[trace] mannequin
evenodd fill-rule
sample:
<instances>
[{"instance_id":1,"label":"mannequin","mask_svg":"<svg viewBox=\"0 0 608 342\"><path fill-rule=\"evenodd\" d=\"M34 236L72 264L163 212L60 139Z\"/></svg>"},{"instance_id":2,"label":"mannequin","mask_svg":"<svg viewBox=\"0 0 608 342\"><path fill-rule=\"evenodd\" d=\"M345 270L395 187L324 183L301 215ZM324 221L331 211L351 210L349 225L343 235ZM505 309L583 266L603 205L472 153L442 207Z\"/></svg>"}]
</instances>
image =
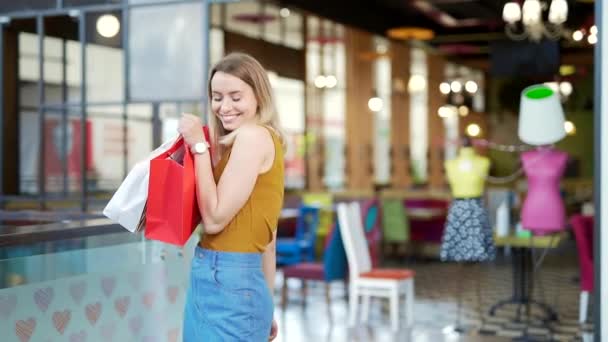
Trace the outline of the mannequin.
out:
<instances>
[{"instance_id":1,"label":"mannequin","mask_svg":"<svg viewBox=\"0 0 608 342\"><path fill-rule=\"evenodd\" d=\"M524 229L533 230L535 234L541 235L561 230L566 226L566 217L564 205L560 195L559 186L559 181L565 170L568 158L567 153L550 147L539 147L538 149L523 153L521 157L524 171L528 180L528 192L522 206L521 215L522 225Z\"/></svg>"},{"instance_id":2,"label":"mannequin","mask_svg":"<svg viewBox=\"0 0 608 342\"><path fill-rule=\"evenodd\" d=\"M566 135L564 127L565 118L559 95L553 90L543 84L529 86L522 91L519 116L518 135L522 142L538 147L534 150L523 153L521 157L524 171L528 180L528 192L524 201L521 212L522 227L537 235L552 233L565 228L565 214L564 205L559 193L559 180L564 172L568 158L567 153L554 149L551 145L563 139Z\"/></svg>"},{"instance_id":3,"label":"mannequin","mask_svg":"<svg viewBox=\"0 0 608 342\"><path fill-rule=\"evenodd\" d=\"M457 322L454 328L455 332L463 333L466 329L460 326L460 314L462 303L462 291L463 283L468 279L475 278L478 310L482 321L481 330L484 324L483 317L481 313L481 293L479 277L481 270L477 269L475 273L471 274L473 270L469 268L469 272L464 273L464 265L481 262L494 260L496 253L491 228L487 211L483 204L482 196L484 192L485 181L489 171L490 163L489 159L476 153L469 138L465 137L463 141L463 145L454 159L446 161L445 166L453 198L449 210L440 253L441 261L454 261L459 263L463 281L458 283L458 307Z\"/></svg>"},{"instance_id":4,"label":"mannequin","mask_svg":"<svg viewBox=\"0 0 608 342\"><path fill-rule=\"evenodd\" d=\"M483 204L482 197L484 190L484 183L489 171L490 162L488 158L478 155L472 146L469 138L465 138L463 144L456 158L446 161L445 166L453 197L449 210L441 248L440 256L442 261L470 262L489 261L495 259L495 249L487 211Z\"/></svg>"}]
</instances>

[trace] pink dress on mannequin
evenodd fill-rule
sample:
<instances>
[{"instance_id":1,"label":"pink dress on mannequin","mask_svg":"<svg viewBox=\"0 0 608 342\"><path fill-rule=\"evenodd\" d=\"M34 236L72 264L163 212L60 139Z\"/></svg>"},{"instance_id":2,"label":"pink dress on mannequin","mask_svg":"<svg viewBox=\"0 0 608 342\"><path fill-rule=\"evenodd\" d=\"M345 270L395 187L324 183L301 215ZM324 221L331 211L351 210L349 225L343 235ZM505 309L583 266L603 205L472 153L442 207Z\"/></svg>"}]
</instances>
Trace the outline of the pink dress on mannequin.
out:
<instances>
[{"instance_id":1,"label":"pink dress on mannequin","mask_svg":"<svg viewBox=\"0 0 608 342\"><path fill-rule=\"evenodd\" d=\"M539 148L539 149L523 153L522 158L523 167L528 180L528 192L525 199L521 213L522 224L523 228L531 231L535 234L546 234L565 229L566 223L566 218L564 204L560 195L559 182L564 172L568 157L567 153L551 148Z\"/></svg>"}]
</instances>

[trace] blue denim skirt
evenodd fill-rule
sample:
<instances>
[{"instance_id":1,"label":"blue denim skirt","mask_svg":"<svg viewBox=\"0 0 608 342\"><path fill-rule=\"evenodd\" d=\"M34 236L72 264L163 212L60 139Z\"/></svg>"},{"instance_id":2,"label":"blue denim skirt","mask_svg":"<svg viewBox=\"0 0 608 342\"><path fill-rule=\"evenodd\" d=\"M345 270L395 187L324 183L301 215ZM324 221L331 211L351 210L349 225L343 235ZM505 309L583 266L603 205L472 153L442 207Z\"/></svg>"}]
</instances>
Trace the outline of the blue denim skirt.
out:
<instances>
[{"instance_id":1,"label":"blue denim skirt","mask_svg":"<svg viewBox=\"0 0 608 342\"><path fill-rule=\"evenodd\" d=\"M262 253L243 253L215 251L201 248L197 246L192 262L190 284L186 300L183 331L183 342L245 341L249 342L268 341L273 317L273 300L265 279L262 269Z\"/></svg>"}]
</instances>

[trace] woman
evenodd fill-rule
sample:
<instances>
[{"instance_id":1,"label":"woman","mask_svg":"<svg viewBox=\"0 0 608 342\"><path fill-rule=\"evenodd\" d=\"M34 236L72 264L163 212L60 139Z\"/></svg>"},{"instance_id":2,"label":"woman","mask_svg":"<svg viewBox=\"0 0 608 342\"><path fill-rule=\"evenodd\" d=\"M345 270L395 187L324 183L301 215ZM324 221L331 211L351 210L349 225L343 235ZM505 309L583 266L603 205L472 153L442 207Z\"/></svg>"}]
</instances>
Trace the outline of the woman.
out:
<instances>
[{"instance_id":1,"label":"woman","mask_svg":"<svg viewBox=\"0 0 608 342\"><path fill-rule=\"evenodd\" d=\"M211 71L208 87L211 110L209 118L214 150L213 156L217 161L213 169L199 118L185 113L180 120L178 130L194 154L198 203L202 218L204 231L192 262L191 281L186 301L183 335L186 342L244 341L251 342L274 340L277 333L277 325L273 318L273 293L276 264L275 242L277 224L283 201L284 190L283 141L266 71L253 57L243 54L230 54L222 59Z\"/></svg>"}]
</instances>

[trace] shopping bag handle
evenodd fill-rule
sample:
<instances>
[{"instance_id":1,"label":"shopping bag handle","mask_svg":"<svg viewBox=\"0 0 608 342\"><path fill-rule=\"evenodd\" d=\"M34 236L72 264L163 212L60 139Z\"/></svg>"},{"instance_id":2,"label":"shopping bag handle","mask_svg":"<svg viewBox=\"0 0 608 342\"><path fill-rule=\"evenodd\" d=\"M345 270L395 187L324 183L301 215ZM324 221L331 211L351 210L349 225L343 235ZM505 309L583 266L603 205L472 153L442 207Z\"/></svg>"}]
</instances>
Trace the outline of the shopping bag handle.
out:
<instances>
[{"instance_id":1,"label":"shopping bag handle","mask_svg":"<svg viewBox=\"0 0 608 342\"><path fill-rule=\"evenodd\" d=\"M176 140L173 144L168 150L164 152L163 156L167 157L173 154L174 153L183 146L185 145L184 142L183 137L180 133ZM208 126L204 125L202 128L203 130L204 136L206 140L210 145L211 142L210 135ZM190 148L186 147L187 152L191 153ZM209 153L211 153L211 149L210 148Z\"/></svg>"}]
</instances>

